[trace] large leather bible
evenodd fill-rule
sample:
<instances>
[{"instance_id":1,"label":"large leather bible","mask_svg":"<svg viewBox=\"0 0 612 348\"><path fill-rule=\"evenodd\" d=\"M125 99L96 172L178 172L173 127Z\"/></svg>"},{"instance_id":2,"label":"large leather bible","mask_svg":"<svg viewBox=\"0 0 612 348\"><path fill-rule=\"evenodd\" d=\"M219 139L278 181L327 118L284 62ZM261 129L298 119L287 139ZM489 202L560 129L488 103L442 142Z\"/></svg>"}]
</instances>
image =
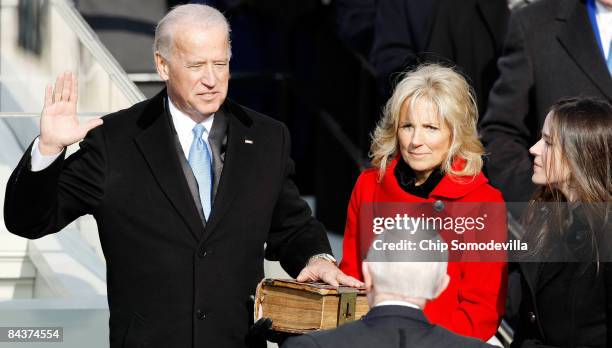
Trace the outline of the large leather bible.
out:
<instances>
[{"instance_id":1,"label":"large leather bible","mask_svg":"<svg viewBox=\"0 0 612 348\"><path fill-rule=\"evenodd\" d=\"M359 319L369 311L365 289L356 289L348 287L342 287L337 288L324 283L301 283L294 280L282 279L264 279L259 284L256 291L255 306L255 320L265 317L272 320L272 330L291 333L301 333L334 328L344 323Z\"/></svg>"}]
</instances>

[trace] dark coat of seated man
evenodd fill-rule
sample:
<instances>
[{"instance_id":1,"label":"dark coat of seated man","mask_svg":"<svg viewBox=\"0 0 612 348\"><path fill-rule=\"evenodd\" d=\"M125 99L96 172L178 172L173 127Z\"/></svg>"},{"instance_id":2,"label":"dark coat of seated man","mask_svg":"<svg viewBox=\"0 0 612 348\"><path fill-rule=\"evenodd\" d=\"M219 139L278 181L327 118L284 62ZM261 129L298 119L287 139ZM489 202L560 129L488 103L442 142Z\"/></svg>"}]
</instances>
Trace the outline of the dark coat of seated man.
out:
<instances>
[{"instance_id":1,"label":"dark coat of seated man","mask_svg":"<svg viewBox=\"0 0 612 348\"><path fill-rule=\"evenodd\" d=\"M374 347L378 348L397 347L459 347L464 348L492 346L476 339L461 336L429 322L422 311L427 301L436 298L446 287L450 279L446 273L447 264L446 259L430 262L407 262L408 258L396 251L381 252L370 249L367 260L363 262L362 267L370 311L359 320L341 326L335 329L310 333L290 338L283 344L282 348L309 348L313 347L328 348L346 348ZM386 231L381 236L388 241L391 234L398 234Z\"/></svg>"}]
</instances>

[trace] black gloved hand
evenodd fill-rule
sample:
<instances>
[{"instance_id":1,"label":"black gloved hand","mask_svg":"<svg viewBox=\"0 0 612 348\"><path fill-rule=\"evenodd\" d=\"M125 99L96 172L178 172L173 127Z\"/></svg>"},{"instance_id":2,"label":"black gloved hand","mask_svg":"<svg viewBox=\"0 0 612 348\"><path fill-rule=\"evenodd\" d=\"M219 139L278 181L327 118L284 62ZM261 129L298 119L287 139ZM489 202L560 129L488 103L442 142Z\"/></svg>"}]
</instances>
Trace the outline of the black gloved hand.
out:
<instances>
[{"instance_id":1,"label":"black gloved hand","mask_svg":"<svg viewBox=\"0 0 612 348\"><path fill-rule=\"evenodd\" d=\"M254 347L256 342L266 340L271 342L276 343L280 346L287 338L293 336L292 334L283 332L276 331L272 330L272 319L264 317L260 319L252 325L250 329L247 337L247 341Z\"/></svg>"}]
</instances>

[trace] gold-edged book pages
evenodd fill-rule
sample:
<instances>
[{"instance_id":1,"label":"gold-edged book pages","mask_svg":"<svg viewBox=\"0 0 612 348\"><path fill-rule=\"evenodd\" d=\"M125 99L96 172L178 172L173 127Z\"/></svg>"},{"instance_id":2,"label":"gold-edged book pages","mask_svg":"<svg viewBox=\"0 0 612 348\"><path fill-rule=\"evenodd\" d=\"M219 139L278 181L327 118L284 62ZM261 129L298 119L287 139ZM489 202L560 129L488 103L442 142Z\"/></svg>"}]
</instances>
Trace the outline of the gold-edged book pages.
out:
<instances>
[{"instance_id":1,"label":"gold-edged book pages","mask_svg":"<svg viewBox=\"0 0 612 348\"><path fill-rule=\"evenodd\" d=\"M324 283L303 283L288 279L264 279L259 284L256 291L255 306L254 310L255 320L265 317L271 319L273 324L272 330L291 333L301 333L334 328L346 322L359 319L369 311L365 289L354 289L346 287L337 288Z\"/></svg>"}]
</instances>

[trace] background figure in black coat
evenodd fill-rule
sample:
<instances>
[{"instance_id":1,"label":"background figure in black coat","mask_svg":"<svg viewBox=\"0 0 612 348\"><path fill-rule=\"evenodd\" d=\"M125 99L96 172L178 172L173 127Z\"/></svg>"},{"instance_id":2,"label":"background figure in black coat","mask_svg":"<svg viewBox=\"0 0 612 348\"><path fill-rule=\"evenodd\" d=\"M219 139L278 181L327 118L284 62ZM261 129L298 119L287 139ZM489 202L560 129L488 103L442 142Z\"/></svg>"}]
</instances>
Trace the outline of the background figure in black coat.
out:
<instances>
[{"instance_id":1,"label":"background figure in black coat","mask_svg":"<svg viewBox=\"0 0 612 348\"><path fill-rule=\"evenodd\" d=\"M376 9L376 0L335 0L335 5L338 33L339 37L349 45L353 49L365 57L369 55L372 44L374 29L374 24Z\"/></svg>"},{"instance_id":2,"label":"background figure in black coat","mask_svg":"<svg viewBox=\"0 0 612 348\"><path fill-rule=\"evenodd\" d=\"M341 326L335 329L305 334L290 338L283 344L283 348L386 348L433 347L482 348L493 347L479 340L458 335L439 326L431 324L424 315L422 310L428 300L436 298L447 286L450 278L446 273L448 252L428 251L381 251L372 247L368 253L367 260L362 263L362 268L370 311L359 320ZM433 242L441 242L440 237L427 231L410 232L399 230L385 230L372 245L388 243L401 243L407 240L417 243L422 240L429 239Z\"/></svg>"},{"instance_id":3,"label":"background figure in black coat","mask_svg":"<svg viewBox=\"0 0 612 348\"><path fill-rule=\"evenodd\" d=\"M589 0L541 0L516 11L511 18L503 55L498 62L500 75L490 94L488 110L481 122L482 139L490 156L487 168L492 183L502 191L507 202L527 202L536 187L531 183L532 165L528 149L539 137L548 110L559 98L577 96L593 96L612 101L612 83L603 52L597 41L593 26L589 18L587 4Z\"/></svg>"},{"instance_id":4,"label":"background figure in black coat","mask_svg":"<svg viewBox=\"0 0 612 348\"><path fill-rule=\"evenodd\" d=\"M221 13L209 6L192 4L176 7L162 19L156 30L155 63L159 74L167 87L155 97L86 124L80 124L76 116L77 94L76 77L70 73L59 76L54 89L48 87L41 119L41 133L24 155L9 180L5 198L5 223L10 232L29 238L38 238L58 231L80 216L90 213L95 217L106 262L111 347L243 347L264 342L247 340L253 305L250 298L263 275L263 259L278 260L288 273L302 281L321 279L335 285L342 283L355 286L361 283L343 274L334 264L323 226L314 219L291 179L294 171L287 128L279 122L227 100L230 55L229 26ZM79 151L64 160L65 148L84 137ZM212 163L192 160L192 154L213 159ZM203 128L207 131L195 139L195 130Z\"/></svg>"},{"instance_id":5,"label":"background figure in black coat","mask_svg":"<svg viewBox=\"0 0 612 348\"><path fill-rule=\"evenodd\" d=\"M497 58L501 55L509 13L507 0L436 0L426 1L404 0L386 0L377 2L377 9L374 30L374 41L370 60L376 71L380 91L384 94L382 101L387 99L393 85L394 74L416 66L427 61L455 64L466 76L475 90L480 114L484 114L490 89L498 76L496 65Z\"/></svg>"}]
</instances>

